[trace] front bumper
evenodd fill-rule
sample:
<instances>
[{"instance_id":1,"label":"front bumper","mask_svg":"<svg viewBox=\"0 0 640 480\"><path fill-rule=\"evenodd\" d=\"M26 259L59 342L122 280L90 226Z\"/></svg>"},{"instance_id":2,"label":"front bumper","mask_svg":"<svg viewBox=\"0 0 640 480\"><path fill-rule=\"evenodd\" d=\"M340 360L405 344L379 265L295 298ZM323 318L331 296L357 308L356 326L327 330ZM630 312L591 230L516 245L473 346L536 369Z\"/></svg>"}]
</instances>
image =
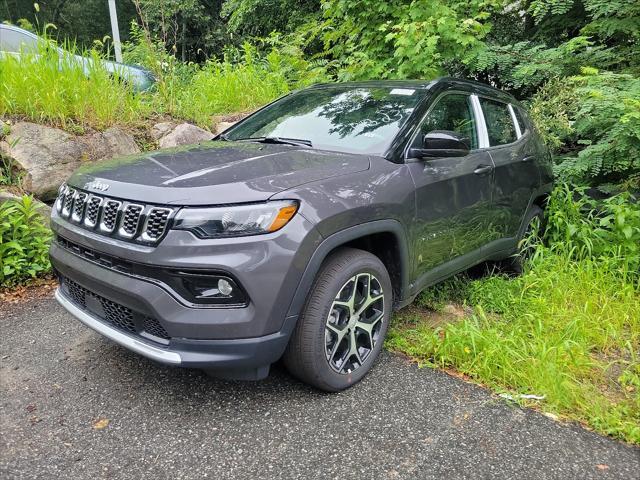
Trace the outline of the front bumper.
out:
<instances>
[{"instance_id":1,"label":"front bumper","mask_svg":"<svg viewBox=\"0 0 640 480\"><path fill-rule=\"evenodd\" d=\"M282 331L262 337L232 340L202 340L172 339L166 347L155 345L136 336L127 334L106 324L103 320L75 304L59 287L54 295L57 301L71 314L87 326L118 344L145 357L163 364L209 370L222 376L237 378L246 377L259 378L268 372L268 366L279 358L284 351L295 322L290 319Z\"/></svg>"},{"instance_id":2,"label":"front bumper","mask_svg":"<svg viewBox=\"0 0 640 480\"><path fill-rule=\"evenodd\" d=\"M157 247L137 246L84 230L58 217L54 210L51 224L56 235L50 250L51 263L62 281L57 296L59 302L73 315L88 326L129 349L154 360L167 364L206 369L231 378L258 378L282 355L297 319L297 313L288 313L295 291L310 257L321 237L303 216L296 216L286 228L272 234L243 238L202 241L188 232L171 231ZM199 305L191 303L160 276L144 277L136 268L127 268L127 264L165 271L221 271L233 277L247 294L247 306ZM246 377L242 373L252 369L253 373Z\"/></svg>"}]
</instances>

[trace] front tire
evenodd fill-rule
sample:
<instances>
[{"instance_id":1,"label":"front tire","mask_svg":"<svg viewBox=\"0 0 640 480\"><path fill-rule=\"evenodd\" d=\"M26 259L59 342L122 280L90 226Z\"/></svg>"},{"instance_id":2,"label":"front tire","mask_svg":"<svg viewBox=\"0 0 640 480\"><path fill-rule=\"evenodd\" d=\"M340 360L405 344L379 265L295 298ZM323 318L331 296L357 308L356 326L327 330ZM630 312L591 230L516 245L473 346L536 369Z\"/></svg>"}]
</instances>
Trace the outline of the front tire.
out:
<instances>
[{"instance_id":1,"label":"front tire","mask_svg":"<svg viewBox=\"0 0 640 480\"><path fill-rule=\"evenodd\" d=\"M391 282L386 268L377 257L366 251L350 248L343 248L330 256L321 267L307 299L302 315L297 324L283 358L287 369L297 378L319 389L334 392L348 388L363 378L372 367L382 348L391 317L393 296Z\"/></svg>"}]
</instances>

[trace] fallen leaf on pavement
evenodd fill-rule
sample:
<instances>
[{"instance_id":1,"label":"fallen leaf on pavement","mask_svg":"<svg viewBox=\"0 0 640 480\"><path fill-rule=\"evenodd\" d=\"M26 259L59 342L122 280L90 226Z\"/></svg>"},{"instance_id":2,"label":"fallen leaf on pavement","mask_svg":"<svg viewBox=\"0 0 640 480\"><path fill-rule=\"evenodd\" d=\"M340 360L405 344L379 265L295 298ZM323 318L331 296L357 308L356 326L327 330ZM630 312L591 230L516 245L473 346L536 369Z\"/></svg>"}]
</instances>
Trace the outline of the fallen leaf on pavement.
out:
<instances>
[{"instance_id":1,"label":"fallen leaf on pavement","mask_svg":"<svg viewBox=\"0 0 640 480\"><path fill-rule=\"evenodd\" d=\"M99 419L93 424L93 428L99 430L106 428L109 424L109 419L104 418L100 418L102 419Z\"/></svg>"}]
</instances>

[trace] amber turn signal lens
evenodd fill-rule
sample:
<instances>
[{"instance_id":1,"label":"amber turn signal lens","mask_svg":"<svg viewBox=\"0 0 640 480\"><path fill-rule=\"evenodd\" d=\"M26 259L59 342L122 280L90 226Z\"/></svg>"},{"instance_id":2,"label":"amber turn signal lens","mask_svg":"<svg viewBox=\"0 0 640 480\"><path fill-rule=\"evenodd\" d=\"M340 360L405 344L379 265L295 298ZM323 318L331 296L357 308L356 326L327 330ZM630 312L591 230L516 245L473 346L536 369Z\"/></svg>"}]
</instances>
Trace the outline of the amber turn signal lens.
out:
<instances>
[{"instance_id":1,"label":"amber turn signal lens","mask_svg":"<svg viewBox=\"0 0 640 480\"><path fill-rule=\"evenodd\" d=\"M273 232L278 230L287 224L297 211L297 205L292 205L290 206L286 206L280 209L276 217L272 223L268 228L268 232Z\"/></svg>"}]
</instances>

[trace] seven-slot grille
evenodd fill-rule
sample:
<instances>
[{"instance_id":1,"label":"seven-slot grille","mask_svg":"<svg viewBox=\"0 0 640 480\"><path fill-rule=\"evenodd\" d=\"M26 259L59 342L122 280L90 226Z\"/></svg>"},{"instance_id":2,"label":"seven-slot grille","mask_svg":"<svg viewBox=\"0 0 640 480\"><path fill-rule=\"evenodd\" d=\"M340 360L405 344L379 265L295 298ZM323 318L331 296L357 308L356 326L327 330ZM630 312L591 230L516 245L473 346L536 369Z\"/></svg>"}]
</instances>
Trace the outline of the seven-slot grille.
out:
<instances>
[{"instance_id":1,"label":"seven-slot grille","mask_svg":"<svg viewBox=\"0 0 640 480\"><path fill-rule=\"evenodd\" d=\"M94 230L104 234L117 236L125 240L133 240L148 243L157 243L165 233L174 210L170 208L144 205L126 202L81 191L63 185L60 189L56 204L56 208L62 217L89 229Z\"/></svg>"}]
</instances>

